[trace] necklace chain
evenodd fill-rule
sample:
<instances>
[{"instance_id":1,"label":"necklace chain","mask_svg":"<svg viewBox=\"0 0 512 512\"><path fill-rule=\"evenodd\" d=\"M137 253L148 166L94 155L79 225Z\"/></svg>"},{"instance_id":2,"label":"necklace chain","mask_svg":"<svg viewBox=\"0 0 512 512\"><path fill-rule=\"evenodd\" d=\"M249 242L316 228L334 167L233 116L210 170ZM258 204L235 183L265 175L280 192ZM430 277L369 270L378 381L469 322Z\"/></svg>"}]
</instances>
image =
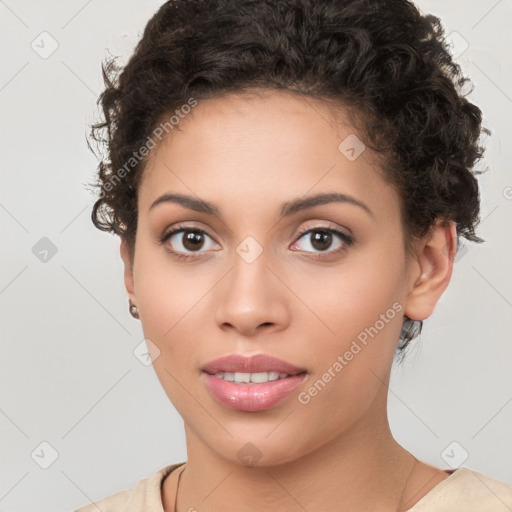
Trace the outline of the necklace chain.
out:
<instances>
[{"instance_id":1,"label":"necklace chain","mask_svg":"<svg viewBox=\"0 0 512 512\"><path fill-rule=\"evenodd\" d=\"M174 507L174 511L172 512L177 512L177 502L179 487L182 474L184 471L185 470L181 470L179 475L177 484L175 500Z\"/></svg>"},{"instance_id":2,"label":"necklace chain","mask_svg":"<svg viewBox=\"0 0 512 512\"><path fill-rule=\"evenodd\" d=\"M416 459L417 458L413 456L414 460L414 462L412 466L401 493L400 500L399 504L397 508L397 512L400 512L402 508L404 494L411 476L416 465L418 461L418 459Z\"/></svg>"}]
</instances>

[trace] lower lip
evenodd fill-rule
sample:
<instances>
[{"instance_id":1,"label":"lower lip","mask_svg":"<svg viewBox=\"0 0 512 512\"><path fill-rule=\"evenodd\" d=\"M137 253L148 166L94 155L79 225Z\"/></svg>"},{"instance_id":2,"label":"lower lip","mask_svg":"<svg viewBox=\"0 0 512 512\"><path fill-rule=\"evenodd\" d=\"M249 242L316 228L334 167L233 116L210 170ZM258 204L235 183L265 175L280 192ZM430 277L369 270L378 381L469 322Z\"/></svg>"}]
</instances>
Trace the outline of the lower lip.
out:
<instances>
[{"instance_id":1,"label":"lower lip","mask_svg":"<svg viewBox=\"0 0 512 512\"><path fill-rule=\"evenodd\" d=\"M264 383L246 384L237 384L225 380L214 375L204 373L208 389L216 400L226 407L235 410L254 412L268 410L280 403L292 394L295 389L299 387L308 375L304 373Z\"/></svg>"}]
</instances>

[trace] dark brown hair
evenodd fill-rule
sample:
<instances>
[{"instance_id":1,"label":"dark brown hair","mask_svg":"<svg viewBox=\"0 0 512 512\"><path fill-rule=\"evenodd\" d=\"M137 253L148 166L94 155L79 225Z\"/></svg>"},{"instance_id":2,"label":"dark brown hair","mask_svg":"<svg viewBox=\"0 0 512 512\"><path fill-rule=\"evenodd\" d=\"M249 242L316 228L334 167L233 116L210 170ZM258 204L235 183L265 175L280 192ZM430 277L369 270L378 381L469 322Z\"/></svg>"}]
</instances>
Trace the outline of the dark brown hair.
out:
<instances>
[{"instance_id":1,"label":"dark brown hair","mask_svg":"<svg viewBox=\"0 0 512 512\"><path fill-rule=\"evenodd\" d=\"M147 159L166 118L166 133L179 128L178 123L194 101L257 88L284 89L315 98L332 100L359 113L366 144L382 154L384 175L399 190L405 238L408 248L411 241L426 235L437 219L457 222L457 235L476 242L484 241L474 233L479 217L479 194L474 165L482 157L481 136L481 110L466 99L463 90L468 81L452 58L439 19L430 15L423 15L407 0L173 0L164 3L146 25L142 38L125 67L118 66L115 58L106 59L103 65L105 88L98 101L103 109L104 120L92 126L91 139L106 149L94 186L99 188L100 194L93 208L92 219L97 228L117 234L126 240L133 256L137 226L137 189ZM413 322L406 317L398 350L402 351L421 330L423 322Z\"/></svg>"}]
</instances>

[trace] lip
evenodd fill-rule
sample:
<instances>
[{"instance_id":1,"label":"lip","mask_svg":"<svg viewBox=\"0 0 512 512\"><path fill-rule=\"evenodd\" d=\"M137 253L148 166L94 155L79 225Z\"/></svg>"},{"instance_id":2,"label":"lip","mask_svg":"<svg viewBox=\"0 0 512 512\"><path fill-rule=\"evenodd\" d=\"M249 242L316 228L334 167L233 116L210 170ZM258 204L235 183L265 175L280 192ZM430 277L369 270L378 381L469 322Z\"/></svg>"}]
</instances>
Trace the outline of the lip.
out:
<instances>
[{"instance_id":1,"label":"lip","mask_svg":"<svg viewBox=\"0 0 512 512\"><path fill-rule=\"evenodd\" d=\"M248 357L238 354L232 354L214 360L205 365L202 369L206 387L214 398L222 405L233 410L255 412L271 409L286 399L306 380L308 375L306 370L287 362L269 355L261 354ZM215 375L220 372L240 372L247 373L272 372L287 373L289 377L263 383L237 384L225 380Z\"/></svg>"},{"instance_id":2,"label":"lip","mask_svg":"<svg viewBox=\"0 0 512 512\"><path fill-rule=\"evenodd\" d=\"M290 396L307 378L307 373L302 373L281 379L264 383L242 384L236 384L232 382L228 382L221 378L204 372L203 376L206 380L206 387L215 399L222 405L232 410L251 412L265 411L274 407Z\"/></svg>"},{"instance_id":3,"label":"lip","mask_svg":"<svg viewBox=\"0 0 512 512\"><path fill-rule=\"evenodd\" d=\"M251 356L244 356L240 354L233 354L224 356L209 362L201 368L203 372L213 375L220 372L242 372L246 373L273 372L286 373L290 375L295 375L307 371L303 368L300 368L290 363L266 354L259 354Z\"/></svg>"}]
</instances>

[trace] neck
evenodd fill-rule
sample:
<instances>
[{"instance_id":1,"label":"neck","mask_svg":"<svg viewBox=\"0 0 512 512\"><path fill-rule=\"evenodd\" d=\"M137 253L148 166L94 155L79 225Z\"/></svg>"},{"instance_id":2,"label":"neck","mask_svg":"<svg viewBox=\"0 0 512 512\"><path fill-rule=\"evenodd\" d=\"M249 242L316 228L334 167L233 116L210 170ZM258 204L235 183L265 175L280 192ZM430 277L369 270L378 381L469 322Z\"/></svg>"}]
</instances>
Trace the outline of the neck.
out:
<instances>
[{"instance_id":1,"label":"neck","mask_svg":"<svg viewBox=\"0 0 512 512\"><path fill-rule=\"evenodd\" d=\"M225 459L209 449L190 429L186 429L188 453L186 469L181 476L177 503L179 511L189 510L238 512L258 509L279 510L285 512L295 512L307 510L355 510L404 511L408 509L441 480L440 471L419 462L393 439L387 420L377 428L363 429L359 425L308 454L285 464L248 467L239 462ZM164 487L164 502L174 503L174 496L166 496Z\"/></svg>"}]
</instances>

